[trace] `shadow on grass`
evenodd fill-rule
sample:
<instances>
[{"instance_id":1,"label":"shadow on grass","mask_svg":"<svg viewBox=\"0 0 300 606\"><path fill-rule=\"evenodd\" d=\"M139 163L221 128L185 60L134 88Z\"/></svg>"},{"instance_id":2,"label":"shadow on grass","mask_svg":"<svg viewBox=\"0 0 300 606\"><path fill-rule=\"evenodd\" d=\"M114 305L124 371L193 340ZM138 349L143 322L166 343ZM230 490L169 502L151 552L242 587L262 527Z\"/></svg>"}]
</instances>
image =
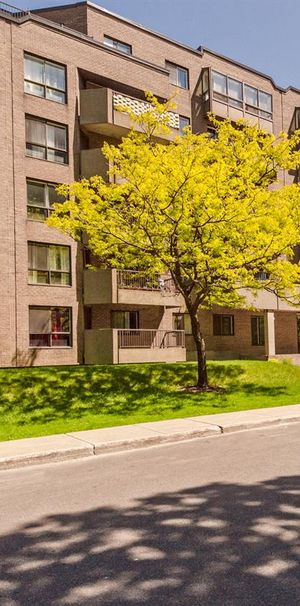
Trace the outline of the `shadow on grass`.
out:
<instances>
[{"instance_id":1,"label":"shadow on grass","mask_svg":"<svg viewBox=\"0 0 300 606\"><path fill-rule=\"evenodd\" d=\"M41 518L0 539L1 570L0 599L2 605L27 606L37 605L50 606L74 605L96 606L216 606L299 605L300 588L299 565L299 510L300 476L278 478L253 485L219 482L175 492L161 493L138 500L134 506L125 508L104 507L82 512L58 514Z\"/></svg>"},{"instance_id":2,"label":"shadow on grass","mask_svg":"<svg viewBox=\"0 0 300 606\"><path fill-rule=\"evenodd\" d=\"M196 366L193 362L173 365L162 364L106 366L62 367L47 367L4 370L0 371L0 411L5 414L14 416L14 421L19 425L37 422L47 423L57 419L73 419L80 418L87 414L97 415L121 415L125 417L134 414L159 414L168 411L175 413L189 404L194 405L226 408L227 398L233 394L242 391L248 395L258 394L274 397L284 393L286 389L284 385L270 387L260 384L259 379L255 382L245 382L245 366L241 363L217 363L210 366L210 379L212 383L222 385L226 391L219 394L197 394L191 395L180 391L179 386L195 384Z\"/></svg>"}]
</instances>

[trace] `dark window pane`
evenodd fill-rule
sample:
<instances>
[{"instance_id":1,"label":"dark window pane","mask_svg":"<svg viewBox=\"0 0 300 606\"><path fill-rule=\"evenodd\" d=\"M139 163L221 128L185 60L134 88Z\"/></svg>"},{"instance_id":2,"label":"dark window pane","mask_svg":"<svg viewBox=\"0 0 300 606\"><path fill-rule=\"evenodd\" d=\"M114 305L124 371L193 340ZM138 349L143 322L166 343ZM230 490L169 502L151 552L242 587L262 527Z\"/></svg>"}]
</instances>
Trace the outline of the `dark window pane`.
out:
<instances>
[{"instance_id":1,"label":"dark window pane","mask_svg":"<svg viewBox=\"0 0 300 606\"><path fill-rule=\"evenodd\" d=\"M30 346L33 347L49 347L50 345L51 334L30 334Z\"/></svg>"},{"instance_id":2,"label":"dark window pane","mask_svg":"<svg viewBox=\"0 0 300 606\"><path fill-rule=\"evenodd\" d=\"M264 335L264 317L262 316L258 316L256 317L252 317L251 320L251 331L252 345L261 345L263 346L265 342Z\"/></svg>"},{"instance_id":3,"label":"dark window pane","mask_svg":"<svg viewBox=\"0 0 300 606\"><path fill-rule=\"evenodd\" d=\"M33 182L27 181L27 202L32 206L37 206L42 207L46 206L45 191L45 184L36 182Z\"/></svg>"},{"instance_id":4,"label":"dark window pane","mask_svg":"<svg viewBox=\"0 0 300 606\"><path fill-rule=\"evenodd\" d=\"M215 336L223 334L222 333L222 328L221 315L214 314L213 317L213 333Z\"/></svg>"},{"instance_id":5,"label":"dark window pane","mask_svg":"<svg viewBox=\"0 0 300 606\"><path fill-rule=\"evenodd\" d=\"M129 328L132 329L138 329L139 327L139 316L138 312L132 311L134 312L129 312Z\"/></svg>"},{"instance_id":6,"label":"dark window pane","mask_svg":"<svg viewBox=\"0 0 300 606\"><path fill-rule=\"evenodd\" d=\"M226 336L232 336L234 333L234 329L233 316L224 316L226 315L222 316L222 334Z\"/></svg>"}]
</instances>

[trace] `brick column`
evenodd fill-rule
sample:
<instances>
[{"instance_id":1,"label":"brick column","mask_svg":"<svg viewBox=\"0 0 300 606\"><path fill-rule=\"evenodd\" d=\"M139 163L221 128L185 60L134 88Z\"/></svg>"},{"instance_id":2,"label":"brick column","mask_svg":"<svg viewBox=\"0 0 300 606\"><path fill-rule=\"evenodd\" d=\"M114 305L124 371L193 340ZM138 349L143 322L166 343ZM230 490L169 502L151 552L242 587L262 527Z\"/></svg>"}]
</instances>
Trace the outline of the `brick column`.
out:
<instances>
[{"instance_id":1,"label":"brick column","mask_svg":"<svg viewBox=\"0 0 300 606\"><path fill-rule=\"evenodd\" d=\"M268 358L272 357L276 355L275 344L275 316L273 311L265 310L265 346L266 354Z\"/></svg>"}]
</instances>

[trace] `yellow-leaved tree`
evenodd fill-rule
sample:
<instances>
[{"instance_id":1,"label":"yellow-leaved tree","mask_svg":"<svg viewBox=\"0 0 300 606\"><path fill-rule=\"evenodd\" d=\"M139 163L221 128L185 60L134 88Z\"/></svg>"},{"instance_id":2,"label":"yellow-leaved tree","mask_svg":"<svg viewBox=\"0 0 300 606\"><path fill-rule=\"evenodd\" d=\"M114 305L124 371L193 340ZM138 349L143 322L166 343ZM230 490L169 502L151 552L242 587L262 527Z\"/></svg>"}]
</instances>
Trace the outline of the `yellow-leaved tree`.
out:
<instances>
[{"instance_id":1,"label":"yellow-leaved tree","mask_svg":"<svg viewBox=\"0 0 300 606\"><path fill-rule=\"evenodd\" d=\"M167 143L158 138L168 133L169 107L149 96L150 106L141 116L131 115L134 127L118 146L105 144L102 151L113 167L110 171L111 183L98 176L61 186L59 192L67 198L65 203L57 205L48 223L78 239L85 231L89 248L101 261L104 267L139 270L146 276L153 277L156 273L170 272L176 287L183 297L190 316L198 363L197 389L205 390L210 388L207 376L205 345L198 313L200 309L211 309L213 305L244 308L248 306L244 288L254 293L263 288L295 303L299 303L300 268L293 261L293 247L300 242L299 224L300 188L297 184L284 186L279 175L300 165L299 134L274 136L246 123L232 125L229 121L219 122L213 119L218 138L212 140L208 134L193 135L188 127L184 133ZM263 270L268 278L262 282L257 274Z\"/></svg>"}]
</instances>

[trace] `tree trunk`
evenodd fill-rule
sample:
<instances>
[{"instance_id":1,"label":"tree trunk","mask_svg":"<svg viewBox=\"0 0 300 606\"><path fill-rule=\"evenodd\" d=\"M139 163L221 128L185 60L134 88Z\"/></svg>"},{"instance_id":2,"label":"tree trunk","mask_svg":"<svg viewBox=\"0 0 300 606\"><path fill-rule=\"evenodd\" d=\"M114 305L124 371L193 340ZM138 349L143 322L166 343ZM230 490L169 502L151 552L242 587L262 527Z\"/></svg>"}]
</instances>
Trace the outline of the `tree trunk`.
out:
<instances>
[{"instance_id":1,"label":"tree trunk","mask_svg":"<svg viewBox=\"0 0 300 606\"><path fill-rule=\"evenodd\" d=\"M192 333L194 340L196 348L197 355L198 373L197 387L202 389L208 387L208 383L207 368L206 359L205 342L202 336L200 328L200 324L198 319L197 312L193 313L190 312Z\"/></svg>"}]
</instances>

